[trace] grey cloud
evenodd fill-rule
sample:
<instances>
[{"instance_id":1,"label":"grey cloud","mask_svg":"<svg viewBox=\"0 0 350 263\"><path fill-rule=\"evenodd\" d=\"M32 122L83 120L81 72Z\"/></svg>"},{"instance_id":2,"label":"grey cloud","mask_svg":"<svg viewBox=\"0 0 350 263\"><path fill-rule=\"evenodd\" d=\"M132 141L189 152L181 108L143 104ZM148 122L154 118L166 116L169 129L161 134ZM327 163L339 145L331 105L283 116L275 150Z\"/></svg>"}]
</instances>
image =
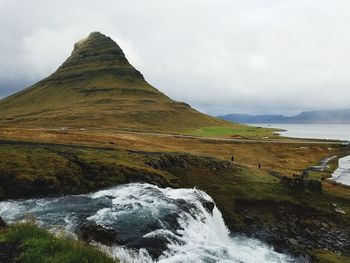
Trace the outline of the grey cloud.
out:
<instances>
[{"instance_id":1,"label":"grey cloud","mask_svg":"<svg viewBox=\"0 0 350 263\"><path fill-rule=\"evenodd\" d=\"M295 113L301 110L350 108L350 75L347 71L350 63L350 36L347 32L347 27L350 23L350 18L347 13L350 7L350 2L345 0L334 1L288 0L249 1L221 0L167 0L61 1L22 1L18 0L8 1L0 0L0 27L2 34L0 44L0 97L8 95L46 76L56 69L70 53L74 42L86 36L89 32L98 30L110 36L120 44L129 59L145 76L148 81L172 98L187 102L205 112L216 114L235 112L262 113Z\"/></svg>"}]
</instances>

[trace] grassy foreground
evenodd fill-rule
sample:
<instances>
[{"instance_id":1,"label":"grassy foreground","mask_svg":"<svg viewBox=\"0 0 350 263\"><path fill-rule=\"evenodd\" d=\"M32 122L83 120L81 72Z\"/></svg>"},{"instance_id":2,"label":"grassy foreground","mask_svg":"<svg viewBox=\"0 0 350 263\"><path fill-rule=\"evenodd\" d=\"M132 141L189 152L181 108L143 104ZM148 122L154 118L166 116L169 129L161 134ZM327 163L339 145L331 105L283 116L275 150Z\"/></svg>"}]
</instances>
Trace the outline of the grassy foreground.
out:
<instances>
[{"instance_id":1,"label":"grassy foreground","mask_svg":"<svg viewBox=\"0 0 350 263\"><path fill-rule=\"evenodd\" d=\"M21 198L43 196L84 193L107 187L138 181L143 181L160 185L166 185L170 176L145 165L143 156L132 152L105 148L81 147L71 147L62 145L7 142L9 143L0 142L0 200L6 198Z\"/></svg>"},{"instance_id":2,"label":"grassy foreground","mask_svg":"<svg viewBox=\"0 0 350 263\"><path fill-rule=\"evenodd\" d=\"M0 262L11 262L34 263L60 263L64 262L75 263L115 263L119 262L110 258L95 248L76 241L60 239L53 236L44 230L30 224L17 224L0 230Z\"/></svg>"}]
</instances>

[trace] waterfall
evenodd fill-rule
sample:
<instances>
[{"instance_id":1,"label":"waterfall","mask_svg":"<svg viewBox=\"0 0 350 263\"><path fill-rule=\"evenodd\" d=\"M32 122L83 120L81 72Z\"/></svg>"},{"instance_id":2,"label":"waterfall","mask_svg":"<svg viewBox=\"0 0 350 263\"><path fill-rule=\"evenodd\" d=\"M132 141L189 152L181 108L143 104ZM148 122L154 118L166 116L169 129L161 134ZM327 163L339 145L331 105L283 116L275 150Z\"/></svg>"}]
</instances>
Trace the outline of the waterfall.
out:
<instances>
[{"instance_id":1,"label":"waterfall","mask_svg":"<svg viewBox=\"0 0 350 263\"><path fill-rule=\"evenodd\" d=\"M214 204L212 198L204 192L197 189L183 189L161 188L148 184L133 183L95 192L91 194L50 198L0 202L0 216L9 222L15 222L25 220L29 217L35 217L38 224L54 232L62 228L68 233L74 233L82 220L92 221L105 228L115 230L117 234L118 244L111 246L96 244L104 251L110 255L118 258L123 262L141 263L155 262L164 263L187 262L270 262L295 262L290 256L276 252L269 246L257 240L237 235L232 236L226 226L220 212Z\"/></svg>"}]
</instances>

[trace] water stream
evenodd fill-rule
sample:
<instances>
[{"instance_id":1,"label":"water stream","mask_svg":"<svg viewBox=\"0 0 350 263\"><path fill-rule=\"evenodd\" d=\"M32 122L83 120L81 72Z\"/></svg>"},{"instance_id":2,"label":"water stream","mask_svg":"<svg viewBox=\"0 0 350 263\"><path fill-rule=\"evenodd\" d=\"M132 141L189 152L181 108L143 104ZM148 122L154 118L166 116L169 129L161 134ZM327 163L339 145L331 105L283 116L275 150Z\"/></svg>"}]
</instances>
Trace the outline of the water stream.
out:
<instances>
[{"instance_id":1,"label":"water stream","mask_svg":"<svg viewBox=\"0 0 350 263\"><path fill-rule=\"evenodd\" d=\"M332 175L331 179L337 182L350 186L350 156L346 156L344 157L339 159L338 163L338 167L334 172Z\"/></svg>"},{"instance_id":2,"label":"water stream","mask_svg":"<svg viewBox=\"0 0 350 263\"><path fill-rule=\"evenodd\" d=\"M272 248L258 240L237 235L231 236L216 205L212 211L204 204L212 202L212 198L204 192L196 189L182 189L160 188L154 185L134 183L99 191L91 194L61 197L0 202L0 215L8 222L16 222L35 217L37 223L53 232L64 231L74 237L74 233L82 220L94 221L99 225L116 230L121 244L108 247L100 245L101 249L112 256L120 258L122 262L141 263L157 262L162 263L189 262L214 262L243 262L295 262L290 256L275 252Z\"/></svg>"}]
</instances>

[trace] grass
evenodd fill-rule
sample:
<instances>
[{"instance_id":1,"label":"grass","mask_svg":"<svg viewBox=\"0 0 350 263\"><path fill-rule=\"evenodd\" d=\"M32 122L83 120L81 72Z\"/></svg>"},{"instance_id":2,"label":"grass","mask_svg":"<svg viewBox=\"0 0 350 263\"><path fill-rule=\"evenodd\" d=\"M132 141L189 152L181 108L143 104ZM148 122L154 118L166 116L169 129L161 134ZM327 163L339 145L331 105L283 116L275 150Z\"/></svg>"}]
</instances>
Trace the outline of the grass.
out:
<instances>
[{"instance_id":1,"label":"grass","mask_svg":"<svg viewBox=\"0 0 350 263\"><path fill-rule=\"evenodd\" d=\"M321 159L328 155L333 155L342 149L317 146L299 147L299 145L279 144L255 144L217 143L184 139L176 140L177 151L191 152L195 156L201 155L214 156L219 159L230 161L231 154L235 156L235 163L243 167L237 172L223 171L223 176L205 168L208 164L193 164L190 172L185 170L168 172L154 169L147 164L149 160L157 159L161 153L153 153L147 146L150 142L151 148L156 147L151 141L142 141L146 151L137 149L133 151L116 148L114 144L107 144L112 148L106 148L87 146L74 146L39 143L0 142L0 198L23 196L32 194L41 195L76 193L87 192L102 188L134 181L146 181L152 183L167 185L176 178L181 178L182 185L186 187L198 186L207 191L223 203L228 203L224 200L227 195L248 200L264 199L269 200L283 200L291 202L298 202L298 197L286 194L286 189L280 186L279 179L271 175L291 175L296 172L300 174L303 169L316 164ZM311 199L309 205L322 210L322 206L328 207L322 200L334 200L343 205L350 215L350 208L346 204L350 195L349 189L324 182L324 186L327 191L323 199ZM164 152L175 150L172 139L165 139L162 144ZM306 195L301 201L305 202L312 197ZM262 163L262 169L258 171L257 162ZM313 178L320 178L320 175L312 175ZM136 146L137 141L132 140Z\"/></svg>"},{"instance_id":2,"label":"grass","mask_svg":"<svg viewBox=\"0 0 350 263\"><path fill-rule=\"evenodd\" d=\"M224 137L228 138L232 137L241 138L257 138L262 139L274 138L279 137L274 133L278 129L273 129L241 125L236 127L224 126L219 126L205 127L191 131L187 132L187 134L195 136L210 137Z\"/></svg>"},{"instance_id":3,"label":"grass","mask_svg":"<svg viewBox=\"0 0 350 263\"><path fill-rule=\"evenodd\" d=\"M225 221L231 230L247 231L247 226L244 221L244 215L237 210L242 202L257 206L252 213L266 224L278 226L289 221L279 221L278 208L259 210L269 204L276 206L283 203L303 208L307 211L317 211L316 222L333 221L340 216L328 207L334 202L348 213L337 223L347 228L350 223L350 189L323 182L324 192L320 194L308 192L296 192L288 189L281 185L276 175L291 175L296 171L300 172L309 166L316 164L326 156L335 155L344 150L339 146L308 145L302 147L298 144L226 143L207 140L182 138L165 138L129 135L114 138L108 131L100 134L80 133L81 142L91 146L75 146L40 143L0 142L0 177L3 198L24 193L40 195L87 192L109 186L135 181L141 181L178 187L198 187L212 196L223 214ZM164 156L171 159L165 162L170 167L158 170L149 164L158 160ZM56 142L62 142L76 138L74 133L66 132L56 137ZM178 154L170 153L174 151L191 153L195 154L185 158L175 158ZM234 167L221 160L229 161L232 154L235 158ZM262 169L258 171L257 162L262 162ZM214 156L217 158L199 156L199 155ZM43 188L50 192L41 192ZM164 150L165 155L158 150ZM121 149L126 147L130 150Z\"/></svg>"},{"instance_id":4,"label":"grass","mask_svg":"<svg viewBox=\"0 0 350 263\"><path fill-rule=\"evenodd\" d=\"M0 245L6 243L15 245L19 251L15 262L32 263L60 263L64 262L71 263L115 263L119 262L108 257L94 247L86 245L77 241L68 240L57 238L53 236L44 230L30 224L16 224L0 231Z\"/></svg>"},{"instance_id":5,"label":"grass","mask_svg":"<svg viewBox=\"0 0 350 263\"><path fill-rule=\"evenodd\" d=\"M153 169L144 165L139 155L121 150L105 149L99 149L88 147L72 147L41 144L9 143L0 143L0 199L5 198L29 197L35 195L49 195L72 194L81 193L142 179L146 181L161 184L169 179L166 175Z\"/></svg>"},{"instance_id":6,"label":"grass","mask_svg":"<svg viewBox=\"0 0 350 263\"><path fill-rule=\"evenodd\" d=\"M314 252L314 261L318 263L348 263L349 261L349 257L344 256L340 256L331 252L327 251L324 251L318 250Z\"/></svg>"}]
</instances>

